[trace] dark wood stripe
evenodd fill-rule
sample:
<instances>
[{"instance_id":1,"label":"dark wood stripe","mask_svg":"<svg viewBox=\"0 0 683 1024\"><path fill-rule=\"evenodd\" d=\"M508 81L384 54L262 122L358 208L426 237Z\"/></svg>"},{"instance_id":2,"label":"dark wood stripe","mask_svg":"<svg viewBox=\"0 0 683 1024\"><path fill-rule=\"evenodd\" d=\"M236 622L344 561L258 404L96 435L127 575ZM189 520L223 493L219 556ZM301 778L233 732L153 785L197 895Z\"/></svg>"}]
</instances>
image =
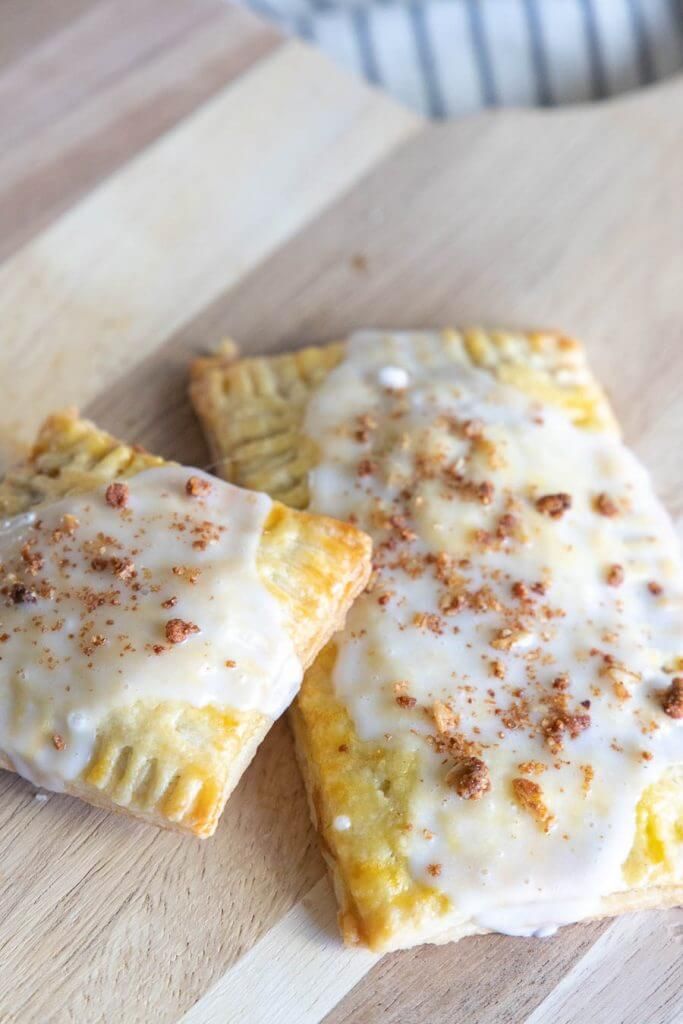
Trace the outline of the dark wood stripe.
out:
<instances>
[{"instance_id":1,"label":"dark wood stripe","mask_svg":"<svg viewBox=\"0 0 683 1024\"><path fill-rule=\"evenodd\" d=\"M0 257L4 259L105 178L195 110L236 77L280 44L280 34L247 12L221 3L207 6L207 13L162 45L148 45L133 68L120 68L111 82L101 81L93 96L86 91L70 96L65 113L55 109L49 123L43 123L27 138L0 152ZM29 54L30 74L39 74L39 67ZM7 125L8 115L0 119L0 138ZM148 0L151 6L159 7L159 0ZM187 1L188 8L195 6L195 0Z\"/></svg>"},{"instance_id":2,"label":"dark wood stripe","mask_svg":"<svg viewBox=\"0 0 683 1024\"><path fill-rule=\"evenodd\" d=\"M62 31L80 16L91 11L102 0L2 0L0 19L0 71L5 67L42 43L44 39L52 36L56 32Z\"/></svg>"},{"instance_id":3,"label":"dark wood stripe","mask_svg":"<svg viewBox=\"0 0 683 1024\"><path fill-rule=\"evenodd\" d=\"M324 1018L324 1024L356 1024L363 1021L380 1021L384 1024L405 1024L410 1021L492 1024L521 1024L542 1000L559 982L572 964L585 954L609 925L600 922L564 929L561 936L552 940L512 938L498 935L476 936L462 940L458 945L424 946L388 955Z\"/></svg>"},{"instance_id":4,"label":"dark wood stripe","mask_svg":"<svg viewBox=\"0 0 683 1024\"><path fill-rule=\"evenodd\" d=\"M220 0L144 0L120 0L96 3L91 11L28 52L25 57L9 66L0 77L0 150L20 144L106 90L151 59L153 55L174 44L220 11Z\"/></svg>"}]
</instances>

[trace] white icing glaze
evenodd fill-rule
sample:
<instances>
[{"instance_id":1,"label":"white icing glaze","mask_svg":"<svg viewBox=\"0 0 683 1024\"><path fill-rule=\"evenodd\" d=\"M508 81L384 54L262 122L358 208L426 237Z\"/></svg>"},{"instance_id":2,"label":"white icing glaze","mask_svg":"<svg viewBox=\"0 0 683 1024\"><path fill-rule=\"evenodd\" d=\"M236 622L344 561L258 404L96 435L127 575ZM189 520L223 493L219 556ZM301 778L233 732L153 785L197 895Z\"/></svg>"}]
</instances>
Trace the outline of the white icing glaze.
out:
<instances>
[{"instance_id":1,"label":"white icing glaze","mask_svg":"<svg viewBox=\"0 0 683 1024\"><path fill-rule=\"evenodd\" d=\"M448 893L458 919L512 934L549 934L556 926L597 913L603 895L625 888L621 867L633 843L636 804L645 786L683 758L681 723L663 714L660 697L683 650L681 571L677 537L644 469L614 435L577 429L562 410L540 404L455 359L461 344L456 335L362 333L351 338L344 361L328 376L310 403L305 427L322 454L310 477L312 510L349 518L374 536L378 578L373 590L354 605L339 641L333 682L361 738L397 745L415 754L418 768L405 847L414 877ZM479 799L463 799L444 778L463 753L448 743L453 733L487 764L492 789ZM513 798L512 779L538 783L551 820L547 831ZM554 519L536 509L536 498L565 491L571 495L572 507ZM381 383L382 367L403 367L411 386L403 394L388 392ZM565 719L560 749L545 732L563 701L577 731L573 738ZM599 515L594 500L605 492L620 506L618 516ZM441 702L456 724L440 733L435 723L435 702ZM605 579L612 565L623 567L623 585L610 587ZM518 767L527 761L545 765L542 775ZM515 581L527 587L523 600L512 593ZM462 609L450 599L458 591L465 595ZM650 580L662 585L661 595L651 593ZM530 588L544 583L544 595ZM581 371L566 369L568 380ZM514 515L512 526L500 517Z\"/></svg>"},{"instance_id":2,"label":"white icing glaze","mask_svg":"<svg viewBox=\"0 0 683 1024\"><path fill-rule=\"evenodd\" d=\"M351 819L346 815L339 815L334 818L333 823L333 828L337 831L348 831L351 826Z\"/></svg>"},{"instance_id":3,"label":"white icing glaze","mask_svg":"<svg viewBox=\"0 0 683 1024\"><path fill-rule=\"evenodd\" d=\"M378 381L381 387L393 390L403 390L408 387L410 380L409 375L403 367L391 366L384 366L379 369L377 376Z\"/></svg>"},{"instance_id":4,"label":"white icing glaze","mask_svg":"<svg viewBox=\"0 0 683 1024\"><path fill-rule=\"evenodd\" d=\"M111 507L105 499L105 487L84 495L76 495L4 523L0 531L0 670L4 684L0 693L0 749L9 756L17 771L35 784L56 791L78 776L89 762L99 725L111 711L140 702L176 701L196 706L255 710L275 719L289 704L300 684L302 669L282 618L281 607L260 578L255 557L271 501L266 495L247 492L186 467L163 467L148 470L126 481L129 493L126 508ZM182 642L170 642L165 629L173 618L199 627ZM208 485L207 493L189 496L185 486L191 475Z\"/></svg>"}]
</instances>

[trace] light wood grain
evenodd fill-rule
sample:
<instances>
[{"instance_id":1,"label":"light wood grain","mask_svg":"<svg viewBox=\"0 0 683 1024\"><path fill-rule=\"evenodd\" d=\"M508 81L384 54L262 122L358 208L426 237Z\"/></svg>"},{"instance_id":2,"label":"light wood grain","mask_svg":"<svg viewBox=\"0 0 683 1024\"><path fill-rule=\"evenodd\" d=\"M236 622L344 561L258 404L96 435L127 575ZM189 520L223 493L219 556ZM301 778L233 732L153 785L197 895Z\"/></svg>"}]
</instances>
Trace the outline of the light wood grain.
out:
<instances>
[{"instance_id":1,"label":"light wood grain","mask_svg":"<svg viewBox=\"0 0 683 1024\"><path fill-rule=\"evenodd\" d=\"M340 948L334 898L329 880L325 877L295 906L182 1018L181 1024L242 1024L246 1021L268 1020L269 1024L317 1024L368 971L379 957L367 950L351 950Z\"/></svg>"},{"instance_id":2,"label":"light wood grain","mask_svg":"<svg viewBox=\"0 0 683 1024\"><path fill-rule=\"evenodd\" d=\"M582 1019L632 1021L642 1024L683 1019L683 989L681 985L681 958L683 954L683 911L679 909L663 915L653 912L628 915L613 923L587 953L561 981L528 1019L526 1024L545 1024L550 1021L560 1024L569 1024Z\"/></svg>"},{"instance_id":3,"label":"light wood grain","mask_svg":"<svg viewBox=\"0 0 683 1024\"><path fill-rule=\"evenodd\" d=\"M676 515L683 517L682 321L679 298L683 251L681 81L614 105L549 114L494 113L442 128L429 128L293 42L284 43L245 14L176 0L165 26L156 23L159 4L129 5L129 24L119 27L109 0L82 7L65 1L62 44L53 6L44 33L35 28L35 0L13 9L14 35L0 79L28 120L0 156L0 220L11 237L0 275L2 313L0 430L13 441L27 438L44 410L75 400L115 432L188 462L205 464L209 458L185 397L187 360L230 333L249 351L262 352L336 336L360 325L425 326L470 322L555 325L584 336L597 372L607 384L629 440L653 470L657 486ZM204 844L128 822L56 795L40 803L27 783L0 772L0 1021L163 1022L228 1020L226 1005L242 1007L241 1019L377 1024L515 1024L598 1020L607 1024L672 1024L680 1018L683 986L677 912L567 928L552 940L516 940L494 935L362 961L343 951L329 925L334 914L285 723L277 725L228 805L215 838ZM103 65L86 61L85 86L69 66L104 33L110 34ZM55 59L54 97L39 79L43 53ZM66 171L50 192L51 170ZM13 202L34 214L13 216Z\"/></svg>"}]
</instances>

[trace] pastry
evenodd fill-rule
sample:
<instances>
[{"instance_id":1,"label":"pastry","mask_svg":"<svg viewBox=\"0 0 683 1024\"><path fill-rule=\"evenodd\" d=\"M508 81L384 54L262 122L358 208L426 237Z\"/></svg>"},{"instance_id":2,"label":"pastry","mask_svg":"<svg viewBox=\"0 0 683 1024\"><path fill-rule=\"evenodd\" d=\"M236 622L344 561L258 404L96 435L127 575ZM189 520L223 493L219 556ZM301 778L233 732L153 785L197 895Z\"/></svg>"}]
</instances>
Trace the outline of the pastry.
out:
<instances>
[{"instance_id":1,"label":"pastry","mask_svg":"<svg viewBox=\"0 0 683 1024\"><path fill-rule=\"evenodd\" d=\"M0 486L0 764L41 786L75 795L95 805L123 811L156 824L205 837L213 833L226 800L270 726L295 695L303 670L342 622L350 603L368 579L370 542L359 530L333 520L292 510L262 494L246 492L197 470L168 463L138 448L123 444L70 411L47 419L27 460L7 473Z\"/></svg>"},{"instance_id":2,"label":"pastry","mask_svg":"<svg viewBox=\"0 0 683 1024\"><path fill-rule=\"evenodd\" d=\"M256 486L294 504L344 518L371 533L375 549L372 582L349 613L345 630L331 641L308 671L291 713L312 813L334 881L344 939L382 951L488 931L545 936L563 924L639 908L677 905L683 898L683 576L676 534L643 468L621 442L617 422L576 341L553 332L469 331L359 332L343 343L267 359L238 359L228 350L194 364L191 385L193 401L225 478Z\"/></svg>"}]
</instances>

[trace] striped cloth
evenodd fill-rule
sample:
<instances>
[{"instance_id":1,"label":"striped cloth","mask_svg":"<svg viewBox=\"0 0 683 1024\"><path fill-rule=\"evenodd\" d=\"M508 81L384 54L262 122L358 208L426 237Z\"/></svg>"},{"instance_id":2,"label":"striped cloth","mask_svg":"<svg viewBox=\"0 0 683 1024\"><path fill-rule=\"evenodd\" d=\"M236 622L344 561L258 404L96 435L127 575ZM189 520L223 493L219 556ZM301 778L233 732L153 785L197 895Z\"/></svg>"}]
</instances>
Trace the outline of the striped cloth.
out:
<instances>
[{"instance_id":1,"label":"striped cloth","mask_svg":"<svg viewBox=\"0 0 683 1024\"><path fill-rule=\"evenodd\" d=\"M247 0L256 11L276 21L281 27L317 45L334 60L392 93L396 98L421 113L437 118L458 116L483 107L514 105L549 105L597 99L633 89L672 74L683 66L683 0Z\"/></svg>"}]
</instances>

